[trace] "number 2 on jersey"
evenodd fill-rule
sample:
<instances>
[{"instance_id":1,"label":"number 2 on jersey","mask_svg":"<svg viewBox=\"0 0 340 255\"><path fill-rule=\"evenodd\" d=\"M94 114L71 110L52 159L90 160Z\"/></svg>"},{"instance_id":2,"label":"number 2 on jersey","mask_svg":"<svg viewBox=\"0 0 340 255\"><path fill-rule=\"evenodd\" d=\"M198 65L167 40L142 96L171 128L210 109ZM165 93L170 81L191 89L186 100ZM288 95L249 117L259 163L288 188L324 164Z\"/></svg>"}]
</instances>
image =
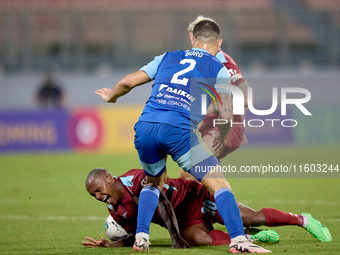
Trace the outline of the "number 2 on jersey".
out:
<instances>
[{"instance_id":1,"label":"number 2 on jersey","mask_svg":"<svg viewBox=\"0 0 340 255\"><path fill-rule=\"evenodd\" d=\"M193 70L196 64L196 61L193 59L184 59L180 61L180 65L181 64L185 65L183 64L189 63L190 65L184 69L180 71L175 73L172 78L171 80L171 84L172 83L180 84L186 86L189 80L190 79L185 78L181 79L178 78L179 76L184 74Z\"/></svg>"}]
</instances>

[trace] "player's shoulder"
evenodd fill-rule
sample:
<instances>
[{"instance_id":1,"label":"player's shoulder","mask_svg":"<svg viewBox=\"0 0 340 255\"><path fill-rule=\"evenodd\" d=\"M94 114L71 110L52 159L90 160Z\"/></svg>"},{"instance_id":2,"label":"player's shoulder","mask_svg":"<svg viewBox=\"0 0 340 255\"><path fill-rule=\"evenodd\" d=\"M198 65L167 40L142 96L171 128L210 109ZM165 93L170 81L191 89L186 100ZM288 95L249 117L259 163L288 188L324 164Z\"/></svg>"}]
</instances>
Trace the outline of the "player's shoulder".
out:
<instances>
[{"instance_id":1,"label":"player's shoulder","mask_svg":"<svg viewBox=\"0 0 340 255\"><path fill-rule=\"evenodd\" d=\"M185 58L186 51L184 50L176 50L178 51L174 51L166 52L164 53L162 59L162 63L167 62L167 64L170 60L170 62L174 61L178 59L182 59Z\"/></svg>"},{"instance_id":2,"label":"player's shoulder","mask_svg":"<svg viewBox=\"0 0 340 255\"><path fill-rule=\"evenodd\" d=\"M227 54L221 50L217 53L216 57L221 61L228 71L229 75L230 75L232 84L238 86L242 81L243 83L244 79L240 70L238 66L234 60Z\"/></svg>"},{"instance_id":3,"label":"player's shoulder","mask_svg":"<svg viewBox=\"0 0 340 255\"><path fill-rule=\"evenodd\" d=\"M143 170L141 169L131 169L124 174L120 176L119 177L119 178L123 184L124 185L128 186L132 186L133 182L136 180L142 180L145 176L145 174Z\"/></svg>"},{"instance_id":4,"label":"player's shoulder","mask_svg":"<svg viewBox=\"0 0 340 255\"><path fill-rule=\"evenodd\" d=\"M175 50L177 51L172 51L166 52L165 51L164 56L168 56L179 55L185 55L187 51L188 50Z\"/></svg>"},{"instance_id":5,"label":"player's shoulder","mask_svg":"<svg viewBox=\"0 0 340 255\"><path fill-rule=\"evenodd\" d=\"M225 63L229 63L235 65L237 65L235 61L234 61L232 57L223 51L221 50L219 50L216 56L223 64Z\"/></svg>"}]
</instances>

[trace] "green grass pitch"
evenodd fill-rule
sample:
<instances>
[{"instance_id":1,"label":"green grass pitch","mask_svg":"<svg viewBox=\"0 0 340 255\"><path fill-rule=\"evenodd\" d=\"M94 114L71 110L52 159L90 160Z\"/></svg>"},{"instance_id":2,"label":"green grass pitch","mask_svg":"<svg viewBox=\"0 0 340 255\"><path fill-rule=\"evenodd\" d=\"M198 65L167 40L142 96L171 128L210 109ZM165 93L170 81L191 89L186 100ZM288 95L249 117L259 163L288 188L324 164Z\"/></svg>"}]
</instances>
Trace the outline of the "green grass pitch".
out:
<instances>
[{"instance_id":1,"label":"green grass pitch","mask_svg":"<svg viewBox=\"0 0 340 255\"><path fill-rule=\"evenodd\" d=\"M86 235L95 238L105 237L104 226L104 221L108 214L105 204L98 202L87 194L84 185L85 179L89 171L96 167L104 167L117 176L132 168L139 168L138 155L86 154L61 154L0 155L0 162L1 175L0 180L0 254L132 254L132 247L111 249L83 247L81 243ZM332 243L323 243L319 242L302 228L291 226L271 228L279 232L281 239L278 244L259 244L277 254L340 254L340 178L234 178L229 180L237 200L255 209L271 207L294 213L309 212L330 229L333 239ZM223 160L223 164L242 165L267 164L279 165L284 164L307 164L315 163L340 164L339 152L340 147L336 146L328 147L311 147L242 148ZM226 246L193 248L185 250L171 250L171 243L167 230L152 224L150 239L152 243L150 254L224 254L228 251ZM178 168L169 158L169 177L176 177L178 173ZM216 225L216 229L225 229L220 225Z\"/></svg>"}]
</instances>

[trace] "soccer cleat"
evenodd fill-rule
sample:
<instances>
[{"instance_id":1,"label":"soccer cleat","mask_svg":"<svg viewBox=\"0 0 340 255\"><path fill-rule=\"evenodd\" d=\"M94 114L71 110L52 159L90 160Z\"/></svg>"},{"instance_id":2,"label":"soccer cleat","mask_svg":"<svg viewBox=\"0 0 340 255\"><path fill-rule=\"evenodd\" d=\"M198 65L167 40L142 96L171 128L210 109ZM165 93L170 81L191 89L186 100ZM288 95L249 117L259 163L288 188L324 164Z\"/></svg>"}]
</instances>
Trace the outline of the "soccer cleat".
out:
<instances>
[{"instance_id":1,"label":"soccer cleat","mask_svg":"<svg viewBox=\"0 0 340 255\"><path fill-rule=\"evenodd\" d=\"M245 241L234 242L232 241L229 246L229 252L234 253L271 253L271 251L263 248L259 246L254 244L248 240L243 240Z\"/></svg>"},{"instance_id":2,"label":"soccer cleat","mask_svg":"<svg viewBox=\"0 0 340 255\"><path fill-rule=\"evenodd\" d=\"M332 241L332 237L328 228L324 226L318 221L309 214L307 213L301 213L301 215L308 218L308 222L306 226L303 227L310 233L318 240L322 242L330 242Z\"/></svg>"},{"instance_id":3,"label":"soccer cleat","mask_svg":"<svg viewBox=\"0 0 340 255\"><path fill-rule=\"evenodd\" d=\"M245 234L249 234L251 239L254 240L262 242L270 242L274 243L279 242L280 236L276 231L272 230L265 230L254 228L249 228L245 229Z\"/></svg>"},{"instance_id":4,"label":"soccer cleat","mask_svg":"<svg viewBox=\"0 0 340 255\"><path fill-rule=\"evenodd\" d=\"M146 250L148 251L151 244L147 239L143 237L140 237L136 239L133 246L133 250L135 250L139 251Z\"/></svg>"}]
</instances>

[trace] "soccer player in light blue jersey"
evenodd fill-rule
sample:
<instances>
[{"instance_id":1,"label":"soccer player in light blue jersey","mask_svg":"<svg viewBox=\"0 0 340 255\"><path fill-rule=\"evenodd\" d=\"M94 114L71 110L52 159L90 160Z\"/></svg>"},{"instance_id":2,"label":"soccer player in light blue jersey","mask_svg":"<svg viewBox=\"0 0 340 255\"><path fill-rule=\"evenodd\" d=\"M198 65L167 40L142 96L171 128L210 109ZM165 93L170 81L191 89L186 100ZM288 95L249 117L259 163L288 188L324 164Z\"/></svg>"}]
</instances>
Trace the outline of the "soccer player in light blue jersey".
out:
<instances>
[{"instance_id":1,"label":"soccer player in light blue jersey","mask_svg":"<svg viewBox=\"0 0 340 255\"><path fill-rule=\"evenodd\" d=\"M139 197L136 235L136 239L133 248L137 250L148 250L150 245L149 238L149 227L158 202L160 192L167 178L166 163L168 154L185 171L189 172L204 185L215 198L217 209L227 227L231 240L229 251L235 253L245 252L258 253L271 252L248 241L245 236L239 209L229 183L225 179L222 172L217 170L219 162L205 143L197 130L197 125L204 118L203 114L210 102L206 99L212 97L217 107L221 119L230 121L232 117L231 108L231 92L224 87L229 83L229 75L227 70L219 60L215 57L221 45L220 28L217 23L209 20L204 20L196 24L191 41L193 49L185 51L167 52L159 56L138 71L128 75L118 82L113 89L103 88L95 92L105 101L115 103L120 96L127 94L134 87L154 80L152 93L135 127L135 144L141 164L147 176L147 185L142 190ZM223 145L230 128L229 124L218 125L219 129L213 137Z\"/></svg>"}]
</instances>

